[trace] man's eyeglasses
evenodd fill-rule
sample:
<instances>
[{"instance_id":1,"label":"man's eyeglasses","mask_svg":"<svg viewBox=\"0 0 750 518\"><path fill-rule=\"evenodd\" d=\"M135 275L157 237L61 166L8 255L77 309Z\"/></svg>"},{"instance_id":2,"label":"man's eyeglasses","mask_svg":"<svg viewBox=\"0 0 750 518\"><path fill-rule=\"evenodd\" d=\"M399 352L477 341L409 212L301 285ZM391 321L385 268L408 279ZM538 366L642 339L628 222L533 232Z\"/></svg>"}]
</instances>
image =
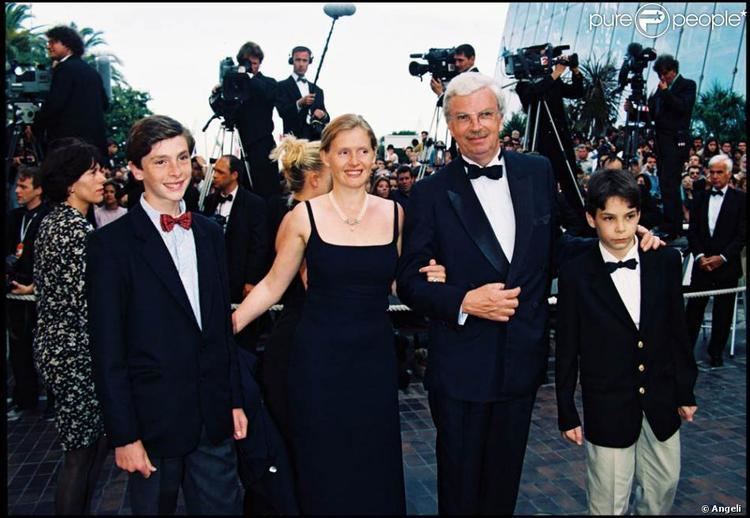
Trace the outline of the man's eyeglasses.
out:
<instances>
[{"instance_id":1,"label":"man's eyeglasses","mask_svg":"<svg viewBox=\"0 0 750 518\"><path fill-rule=\"evenodd\" d=\"M470 124L473 117L476 116L480 124L486 124L495 120L499 113L497 111L487 110L476 113L458 113L449 117L449 119L454 121L460 126L465 126Z\"/></svg>"}]
</instances>

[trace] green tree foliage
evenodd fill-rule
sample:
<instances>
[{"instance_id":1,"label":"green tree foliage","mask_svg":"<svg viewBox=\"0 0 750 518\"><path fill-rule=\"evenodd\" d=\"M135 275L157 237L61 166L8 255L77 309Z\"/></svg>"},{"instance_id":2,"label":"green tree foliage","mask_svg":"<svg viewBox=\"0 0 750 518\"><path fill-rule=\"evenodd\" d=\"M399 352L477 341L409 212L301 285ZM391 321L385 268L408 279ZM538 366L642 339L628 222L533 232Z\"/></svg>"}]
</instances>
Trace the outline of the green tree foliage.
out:
<instances>
[{"instance_id":1,"label":"green tree foliage","mask_svg":"<svg viewBox=\"0 0 750 518\"><path fill-rule=\"evenodd\" d=\"M13 62L30 64L39 63L45 63L47 59L45 50L46 40L40 32L39 27L27 28L23 26L33 17L29 12L29 6L12 3L5 3L5 65L7 70Z\"/></svg>"},{"instance_id":2,"label":"green tree foliage","mask_svg":"<svg viewBox=\"0 0 750 518\"><path fill-rule=\"evenodd\" d=\"M146 92L135 90L126 85L114 84L112 90L112 100L109 111L105 115L105 120L109 129L109 136L120 146L115 161L125 162L125 144L129 130L134 123L141 118L153 114L146 104L152 97Z\"/></svg>"},{"instance_id":3,"label":"green tree foliage","mask_svg":"<svg viewBox=\"0 0 750 518\"><path fill-rule=\"evenodd\" d=\"M513 130L518 130L523 137L526 127L527 115L520 111L512 114L511 118L506 118L501 131L501 137L510 136Z\"/></svg>"},{"instance_id":4,"label":"green tree foliage","mask_svg":"<svg viewBox=\"0 0 750 518\"><path fill-rule=\"evenodd\" d=\"M618 117L619 97L613 93L618 85L617 78L618 70L608 56L603 59L592 58L581 64L580 69L584 77L584 94L583 98L568 102L568 111L573 130L581 132L585 135L593 136L605 134L606 129L615 124Z\"/></svg>"},{"instance_id":5,"label":"green tree foliage","mask_svg":"<svg viewBox=\"0 0 750 518\"><path fill-rule=\"evenodd\" d=\"M741 139L746 138L746 102L745 98L732 90L721 87L718 83L714 83L710 90L699 95L693 111L692 127L693 134L702 136L706 138L713 136L721 142L727 140L735 143Z\"/></svg>"}]
</instances>

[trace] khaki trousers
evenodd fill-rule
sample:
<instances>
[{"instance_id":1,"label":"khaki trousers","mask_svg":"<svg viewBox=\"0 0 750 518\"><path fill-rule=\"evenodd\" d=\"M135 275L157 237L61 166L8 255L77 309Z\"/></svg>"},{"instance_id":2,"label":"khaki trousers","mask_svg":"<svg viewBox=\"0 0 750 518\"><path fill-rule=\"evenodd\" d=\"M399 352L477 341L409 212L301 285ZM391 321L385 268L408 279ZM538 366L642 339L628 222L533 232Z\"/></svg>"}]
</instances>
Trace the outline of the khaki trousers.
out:
<instances>
[{"instance_id":1,"label":"khaki trousers","mask_svg":"<svg viewBox=\"0 0 750 518\"><path fill-rule=\"evenodd\" d=\"M634 475L637 483L635 493L635 515L652 515L667 514L673 505L680 474L680 447L679 430L664 442L660 442L655 436L644 415L642 421L642 427L638 442L627 448L613 448L598 446L586 441L586 457L587 479L586 489L590 515L623 515L627 513Z\"/></svg>"}]
</instances>

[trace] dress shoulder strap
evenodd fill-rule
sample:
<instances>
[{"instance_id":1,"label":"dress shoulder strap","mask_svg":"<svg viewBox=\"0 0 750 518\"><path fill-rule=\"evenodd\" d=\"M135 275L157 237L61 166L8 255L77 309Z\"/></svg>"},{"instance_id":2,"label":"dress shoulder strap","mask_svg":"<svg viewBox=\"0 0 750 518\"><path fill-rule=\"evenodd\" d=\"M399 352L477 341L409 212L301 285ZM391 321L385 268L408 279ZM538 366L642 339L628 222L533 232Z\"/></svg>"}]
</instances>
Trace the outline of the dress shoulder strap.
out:
<instances>
[{"instance_id":1,"label":"dress shoulder strap","mask_svg":"<svg viewBox=\"0 0 750 518\"><path fill-rule=\"evenodd\" d=\"M310 201L309 200L305 200L304 202L308 213L311 226L311 235L317 235L317 230Z\"/></svg>"}]
</instances>

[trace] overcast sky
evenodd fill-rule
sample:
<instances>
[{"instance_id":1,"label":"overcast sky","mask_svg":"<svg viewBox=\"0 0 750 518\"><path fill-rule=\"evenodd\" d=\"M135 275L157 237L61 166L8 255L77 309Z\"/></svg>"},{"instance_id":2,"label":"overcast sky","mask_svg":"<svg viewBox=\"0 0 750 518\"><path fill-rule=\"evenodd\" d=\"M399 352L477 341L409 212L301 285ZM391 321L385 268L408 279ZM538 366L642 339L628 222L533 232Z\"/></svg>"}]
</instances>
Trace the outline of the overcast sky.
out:
<instances>
[{"instance_id":1,"label":"overcast sky","mask_svg":"<svg viewBox=\"0 0 750 518\"><path fill-rule=\"evenodd\" d=\"M315 60L307 75L314 77L332 21L323 11L324 3L242 3L238 4L206 3L137 4L121 3L32 3L33 25L75 24L103 31L108 49L122 60L121 70L132 87L149 92L153 99L149 105L152 112L172 116L190 128L196 137L198 152L204 156L211 152L220 125L215 121L204 135L200 130L212 114L207 100L211 90L218 81L219 61L228 56L234 58L240 46L249 39L258 43L266 54L260 71L278 80L288 77L292 68L287 62L289 51L294 45L306 45L312 49ZM327 109L334 116L349 112L359 113L369 121L379 138L394 131L428 129L434 113L436 98L429 88L429 74L423 82L408 73L409 54L426 52L430 48L452 47L462 43L471 43L477 51L476 64L481 71L494 76L508 4L436 3L355 3L356 14L336 20L318 84L324 89ZM283 129L277 116L274 137L278 139Z\"/></svg>"}]
</instances>

